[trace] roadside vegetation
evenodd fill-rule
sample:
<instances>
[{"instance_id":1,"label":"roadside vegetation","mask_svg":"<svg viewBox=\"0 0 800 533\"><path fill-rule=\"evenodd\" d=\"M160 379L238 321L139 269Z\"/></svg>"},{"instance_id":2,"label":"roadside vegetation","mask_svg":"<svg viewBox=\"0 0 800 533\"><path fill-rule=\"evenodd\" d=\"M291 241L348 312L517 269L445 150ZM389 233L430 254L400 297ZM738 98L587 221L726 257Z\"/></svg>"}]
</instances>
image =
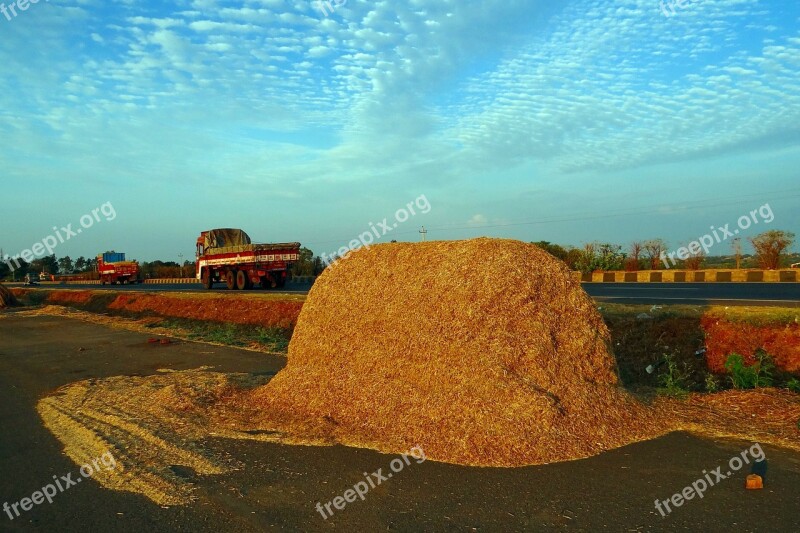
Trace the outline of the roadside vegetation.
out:
<instances>
[{"instance_id":1,"label":"roadside vegetation","mask_svg":"<svg viewBox=\"0 0 800 533\"><path fill-rule=\"evenodd\" d=\"M665 306L602 304L599 310L611 332L612 346L622 384L631 391L647 395L683 397L692 392L715 392L733 389L777 387L800 392L800 352L796 348L800 343L800 310L796 308ZM22 303L29 306L56 305L76 309L112 319L116 317L138 321L144 330L161 328L187 339L248 348L285 355L303 298L295 295L263 294L229 297L202 294L156 295L122 294L112 291L55 291L14 289ZM202 316L187 311L207 309ZM255 318L262 323L244 323Z\"/></svg>"},{"instance_id":2,"label":"roadside vegetation","mask_svg":"<svg viewBox=\"0 0 800 533\"><path fill-rule=\"evenodd\" d=\"M258 327L172 318L148 322L148 326L183 331L187 339L237 347L245 347L271 353L284 355L287 353L292 331L288 329L273 327Z\"/></svg>"},{"instance_id":3,"label":"roadside vegetation","mask_svg":"<svg viewBox=\"0 0 800 533\"><path fill-rule=\"evenodd\" d=\"M620 271L633 272L641 270L661 270L665 268L660 255L670 250L669 244L662 239L657 238L648 240L636 241L624 246L619 244L603 242L589 242L580 247L563 246L546 241L541 241L533 243L564 262L573 270L586 274L596 271ZM800 254L789 252L795 241L795 235L789 231L771 230L749 239L753 254L744 254L741 239L734 239L726 243L730 255L706 256L703 252L691 253L687 259L679 261L675 268L687 270L714 269L771 269L786 268L795 263L800 262ZM683 246L682 242L674 247ZM717 250L724 246L719 244Z\"/></svg>"},{"instance_id":4,"label":"roadside vegetation","mask_svg":"<svg viewBox=\"0 0 800 533\"><path fill-rule=\"evenodd\" d=\"M590 242L579 247L558 245L547 241L539 241L533 243L567 264L570 269L586 274L596 271L617 271L662 270L664 266L660 258L661 254L670 250L668 243L661 238L637 241L625 245L603 242ZM753 253L744 255L740 238L729 241L729 255L707 256L701 252L691 254L687 259L679 261L675 268L688 270L711 269L769 269L788 268L791 264L800 262L800 253L790 253L791 248L795 241L795 235L789 231L771 230L749 239ZM0 260L0 281L21 281L29 273L37 276L41 273L67 279L99 279L96 269L96 259L81 257L74 260L68 256L59 258L54 255L39 258L29 263L21 261L21 267L12 272L7 264ZM141 276L147 279L194 277L195 263L186 259L182 262L156 260L140 263ZM298 261L292 264L289 270L289 276L312 277L321 275L327 264L309 248L302 247Z\"/></svg>"},{"instance_id":5,"label":"roadside vegetation","mask_svg":"<svg viewBox=\"0 0 800 533\"><path fill-rule=\"evenodd\" d=\"M796 367L797 361L791 357L800 338L800 310L792 308L779 308L670 306L662 308L658 306L609 304L599 307L611 332L613 348L617 361L621 380L626 388L646 396L661 395L682 398L691 393L712 393L726 390L777 387L800 393L800 371L788 371L777 364L778 359L783 366ZM730 330L751 331L766 331L764 338L774 342L780 336L770 333L774 330L786 334L785 341L773 345L782 352L780 358L757 344L759 340L756 335L742 335L751 345L734 338L731 344L717 343L714 335L732 336ZM728 346L756 346L752 349L735 351ZM721 359L720 369L714 369L712 362ZM718 329L711 331L709 321ZM714 352L719 349L723 350L722 355Z\"/></svg>"}]
</instances>

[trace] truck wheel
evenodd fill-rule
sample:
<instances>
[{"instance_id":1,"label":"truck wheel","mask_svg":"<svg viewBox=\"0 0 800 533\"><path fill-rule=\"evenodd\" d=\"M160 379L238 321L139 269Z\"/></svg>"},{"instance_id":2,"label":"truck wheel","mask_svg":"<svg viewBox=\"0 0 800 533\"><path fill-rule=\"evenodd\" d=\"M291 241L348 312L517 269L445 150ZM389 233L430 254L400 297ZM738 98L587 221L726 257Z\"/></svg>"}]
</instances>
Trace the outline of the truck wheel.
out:
<instances>
[{"instance_id":1,"label":"truck wheel","mask_svg":"<svg viewBox=\"0 0 800 533\"><path fill-rule=\"evenodd\" d=\"M251 283L246 271L242 270L239 270L236 275L236 288L240 290L246 290L251 288Z\"/></svg>"},{"instance_id":2,"label":"truck wheel","mask_svg":"<svg viewBox=\"0 0 800 533\"><path fill-rule=\"evenodd\" d=\"M209 270L205 269L202 274L202 284L205 289L208 290L212 289L213 285L213 279Z\"/></svg>"},{"instance_id":3,"label":"truck wheel","mask_svg":"<svg viewBox=\"0 0 800 533\"><path fill-rule=\"evenodd\" d=\"M236 277L233 271L228 271L226 274L226 285L229 290L234 290L236 287Z\"/></svg>"}]
</instances>

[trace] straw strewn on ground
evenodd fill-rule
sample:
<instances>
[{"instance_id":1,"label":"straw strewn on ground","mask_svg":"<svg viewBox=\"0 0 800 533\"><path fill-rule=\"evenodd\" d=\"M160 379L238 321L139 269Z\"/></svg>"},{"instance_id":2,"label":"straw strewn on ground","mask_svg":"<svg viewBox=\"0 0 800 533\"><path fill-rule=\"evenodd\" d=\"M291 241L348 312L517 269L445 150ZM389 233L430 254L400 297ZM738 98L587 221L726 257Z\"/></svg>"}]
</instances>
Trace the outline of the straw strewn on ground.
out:
<instances>
[{"instance_id":1,"label":"straw strewn on ground","mask_svg":"<svg viewBox=\"0 0 800 533\"><path fill-rule=\"evenodd\" d=\"M214 405L232 389L243 387L249 376L232 376L199 370L146 377L118 377L97 381L89 380L66 386L39 402L37 409L46 427L64 443L66 454L77 464L83 464L110 451L116 459L116 469L103 471L96 480L107 488L141 493L160 505L174 505L191 501L192 486L177 475L173 467L188 467L198 474L221 474L236 466L229 460L209 453L198 442L208 435L208 415L204 410L210 405Z\"/></svg>"},{"instance_id":2,"label":"straw strewn on ground","mask_svg":"<svg viewBox=\"0 0 800 533\"><path fill-rule=\"evenodd\" d=\"M187 465L201 473L220 473L230 466L202 449L202 438L211 436L309 444L344 444L398 454L420 445L430 459L468 465L503 466L529 465L577 459L681 429L709 436L750 439L800 450L800 395L772 390L693 395L687 401L661 399L647 406L619 387L614 358L607 347L609 333L589 298L570 276L565 266L534 246L518 242L480 239L474 241L384 245L356 252L325 273L314 286L301 313L290 346L287 367L265 386L253 377L184 371L146 378L117 378L73 384L40 402L39 413L76 462L104 446L112 446L129 474L106 482L109 488L138 491L161 503L182 503L191 497L187 484L173 474L170 465Z\"/></svg>"}]
</instances>

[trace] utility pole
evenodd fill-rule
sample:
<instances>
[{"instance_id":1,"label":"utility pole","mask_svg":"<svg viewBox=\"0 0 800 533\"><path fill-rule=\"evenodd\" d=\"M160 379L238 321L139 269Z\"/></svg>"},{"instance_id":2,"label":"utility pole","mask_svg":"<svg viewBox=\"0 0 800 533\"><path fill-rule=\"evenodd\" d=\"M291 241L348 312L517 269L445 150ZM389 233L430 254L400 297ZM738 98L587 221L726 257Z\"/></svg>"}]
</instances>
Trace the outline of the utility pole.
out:
<instances>
[{"instance_id":1,"label":"utility pole","mask_svg":"<svg viewBox=\"0 0 800 533\"><path fill-rule=\"evenodd\" d=\"M180 273L180 277L183 278L183 263L182 258L183 260L183 254L181 253L178 254L179 259Z\"/></svg>"},{"instance_id":2,"label":"utility pole","mask_svg":"<svg viewBox=\"0 0 800 533\"><path fill-rule=\"evenodd\" d=\"M741 259L742 253L741 242L741 238L737 237L734 238L732 243L733 249L735 255L736 263L736 270L740 269Z\"/></svg>"},{"instance_id":3,"label":"utility pole","mask_svg":"<svg viewBox=\"0 0 800 533\"><path fill-rule=\"evenodd\" d=\"M423 226L419 232L421 235L421 241L424 242L426 241L426 237L427 231L424 226Z\"/></svg>"}]
</instances>

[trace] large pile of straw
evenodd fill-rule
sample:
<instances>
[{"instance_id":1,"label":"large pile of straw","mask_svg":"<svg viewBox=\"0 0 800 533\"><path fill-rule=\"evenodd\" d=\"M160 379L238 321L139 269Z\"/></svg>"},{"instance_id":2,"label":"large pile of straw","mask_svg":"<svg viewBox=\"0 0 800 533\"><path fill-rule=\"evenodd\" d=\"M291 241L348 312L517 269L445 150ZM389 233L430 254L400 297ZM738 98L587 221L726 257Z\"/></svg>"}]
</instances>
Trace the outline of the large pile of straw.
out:
<instances>
[{"instance_id":1,"label":"large pile of straw","mask_svg":"<svg viewBox=\"0 0 800 533\"><path fill-rule=\"evenodd\" d=\"M512 466L575 459L665 433L669 426L619 388L614 359L608 350L609 332L591 301L564 264L535 246L511 240L478 239L459 242L399 243L376 246L355 252L329 269L317 280L301 313L290 347L287 367L267 385L255 391L248 400L267 426L310 440L320 439L396 452L419 444L432 459L463 464Z\"/></svg>"},{"instance_id":2,"label":"large pile of straw","mask_svg":"<svg viewBox=\"0 0 800 533\"><path fill-rule=\"evenodd\" d=\"M648 407L619 388L614 360L607 347L609 333L590 300L564 266L537 247L518 242L480 239L471 241L381 245L355 253L327 271L314 286L301 313L290 347L287 366L265 386L263 376L217 374L201 370L144 377L121 377L84 381L66 386L38 402L39 413L76 463L110 449L122 467L96 480L108 488L138 492L163 505L189 502L193 494L189 481L177 475L175 465L187 467L202 475L225 472L236 466L202 444L208 436L308 444L339 443L401 454L418 445L434 460L471 465L517 466L576 459L676 430L685 430L708 436L746 439L800 450L800 395L775 389L690 396L686 401L663 397Z\"/></svg>"},{"instance_id":3,"label":"large pile of straw","mask_svg":"<svg viewBox=\"0 0 800 533\"><path fill-rule=\"evenodd\" d=\"M4 309L8 307L14 306L18 304L17 300L11 292L0 283L0 309Z\"/></svg>"}]
</instances>

